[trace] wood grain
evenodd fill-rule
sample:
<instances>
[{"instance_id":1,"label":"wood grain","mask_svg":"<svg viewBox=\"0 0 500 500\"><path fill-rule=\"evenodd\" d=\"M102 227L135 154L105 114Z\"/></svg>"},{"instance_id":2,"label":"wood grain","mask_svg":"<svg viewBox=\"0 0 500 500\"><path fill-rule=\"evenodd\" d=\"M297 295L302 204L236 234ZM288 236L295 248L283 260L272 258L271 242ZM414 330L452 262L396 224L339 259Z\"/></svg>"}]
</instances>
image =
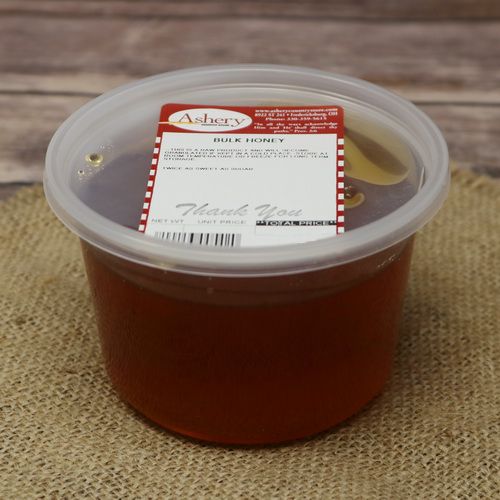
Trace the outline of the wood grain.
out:
<instances>
[{"instance_id":1,"label":"wood grain","mask_svg":"<svg viewBox=\"0 0 500 500\"><path fill-rule=\"evenodd\" d=\"M47 96L18 95L14 96L0 96L0 183L25 182L41 181L46 148L55 129L68 115L86 102L88 98L73 96ZM451 157L462 167L500 177L499 159L500 155L500 106L427 105L420 107L431 116L442 129L449 145Z\"/></svg>"},{"instance_id":2,"label":"wood grain","mask_svg":"<svg viewBox=\"0 0 500 500\"><path fill-rule=\"evenodd\" d=\"M0 188L1 200L25 183L40 181L46 147L57 126L83 103L102 92L133 79L179 68L199 65L256 62L303 65L360 77L391 89L418 103L441 127L449 143L451 155L459 166L500 178L500 28L500 2L496 0L385 0L381 2L368 0L98 0L0 0Z\"/></svg>"},{"instance_id":3,"label":"wood grain","mask_svg":"<svg viewBox=\"0 0 500 500\"><path fill-rule=\"evenodd\" d=\"M469 169L477 173L484 174L500 179L500 106L422 105L418 106L431 117L441 129L447 141L450 153L450 158L460 167Z\"/></svg>"},{"instance_id":4,"label":"wood grain","mask_svg":"<svg viewBox=\"0 0 500 500\"><path fill-rule=\"evenodd\" d=\"M89 99L84 97L48 96L41 97L37 95L0 95L0 183L25 182L41 181L45 153L50 139L57 128L65 118Z\"/></svg>"},{"instance_id":5,"label":"wood grain","mask_svg":"<svg viewBox=\"0 0 500 500\"><path fill-rule=\"evenodd\" d=\"M35 0L5 0L0 3L0 12L7 14L41 14L52 17L59 16L98 16L136 18L180 18L211 17L215 18L254 17L263 18L268 17L322 19L363 19L367 20L404 19L436 21L445 19L488 20L500 17L500 3L496 0L388 0L380 1L358 0L168 0L164 1L88 0L45 1Z\"/></svg>"},{"instance_id":6,"label":"wood grain","mask_svg":"<svg viewBox=\"0 0 500 500\"><path fill-rule=\"evenodd\" d=\"M417 97L422 100L500 102L500 51L496 50L500 42L500 22L466 23L455 22L429 23L407 22L371 23L292 19L236 19L232 21L199 19L173 20L166 19L64 18L41 18L33 16L8 16L2 20L2 38L4 50L0 50L1 91L24 91L98 93L131 79L182 67L212 64L260 62L310 66L360 77L398 91L411 98Z\"/></svg>"}]
</instances>

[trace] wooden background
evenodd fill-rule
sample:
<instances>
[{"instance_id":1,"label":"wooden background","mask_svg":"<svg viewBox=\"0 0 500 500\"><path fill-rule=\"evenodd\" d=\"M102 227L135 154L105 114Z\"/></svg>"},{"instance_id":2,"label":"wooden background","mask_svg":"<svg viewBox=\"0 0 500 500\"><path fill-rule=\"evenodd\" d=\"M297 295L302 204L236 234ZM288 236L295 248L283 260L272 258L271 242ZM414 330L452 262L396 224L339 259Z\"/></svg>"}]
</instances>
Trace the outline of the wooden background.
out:
<instances>
[{"instance_id":1,"label":"wooden background","mask_svg":"<svg viewBox=\"0 0 500 500\"><path fill-rule=\"evenodd\" d=\"M304 65L360 77L389 88L412 100L435 120L447 137L452 157L460 167L500 178L500 2L496 0L169 0L162 1L106 0L0 0L0 198L4 198L23 185L40 181L46 147L55 129L68 115L90 99L115 86L144 76L184 67L211 64L256 62Z\"/></svg>"}]
</instances>

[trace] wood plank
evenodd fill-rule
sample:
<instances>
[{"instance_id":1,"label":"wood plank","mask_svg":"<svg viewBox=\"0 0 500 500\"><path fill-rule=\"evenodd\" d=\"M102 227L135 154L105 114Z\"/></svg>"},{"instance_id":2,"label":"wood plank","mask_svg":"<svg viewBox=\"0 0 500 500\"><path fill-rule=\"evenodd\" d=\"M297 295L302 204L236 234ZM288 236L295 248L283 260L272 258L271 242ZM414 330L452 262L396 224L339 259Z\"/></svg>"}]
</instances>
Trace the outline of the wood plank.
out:
<instances>
[{"instance_id":1,"label":"wood plank","mask_svg":"<svg viewBox=\"0 0 500 500\"><path fill-rule=\"evenodd\" d=\"M45 153L49 141L55 129L70 113L82 105L88 98L74 96L0 95L0 182L33 182L41 180ZM442 129L449 144L451 156L459 166L500 178L500 142L498 138L500 134L500 106L428 105L424 105L420 107L431 116Z\"/></svg>"},{"instance_id":2,"label":"wood plank","mask_svg":"<svg viewBox=\"0 0 500 500\"><path fill-rule=\"evenodd\" d=\"M95 73L87 73L83 74L75 73L64 75L49 75L3 74L0 83L0 94L24 94L57 95L71 95L87 97L95 97L106 91L123 84L128 83L138 78L123 74L110 75ZM487 91L476 90L468 88L462 88L458 91L445 89L433 88L424 85L420 88L416 82L414 86L404 86L400 84L388 82L384 83L373 79L372 83L377 83L416 103L457 104L500 104L500 83L498 88ZM351 71L350 76L356 76L355 71ZM357 77L363 77L360 73Z\"/></svg>"},{"instance_id":3,"label":"wood plank","mask_svg":"<svg viewBox=\"0 0 500 500\"><path fill-rule=\"evenodd\" d=\"M500 51L496 50L500 41L500 22L468 23L453 22L431 23L404 22L376 23L267 19L205 20L161 20L94 18L41 18L34 16L7 16L1 21L3 42L0 54L1 90L22 90L52 92L102 92L124 81L181 67L238 62L260 62L305 65L357 76L389 87L410 97L414 94L431 95L438 100L466 101L481 95L483 101L500 102Z\"/></svg>"},{"instance_id":4,"label":"wood plank","mask_svg":"<svg viewBox=\"0 0 500 500\"><path fill-rule=\"evenodd\" d=\"M164 18L225 17L260 17L338 19L364 19L368 20L399 19L419 19L432 21L446 19L485 19L500 18L500 3L496 0L441 0L437 2L433 0L385 0L381 2L374 2L363 0L178 0L155 1L149 0L139 2L123 0L88 0L84 2L75 0L58 1L52 0L3 0L0 4L0 13L9 14L33 14L53 16L91 16Z\"/></svg>"},{"instance_id":5,"label":"wood plank","mask_svg":"<svg viewBox=\"0 0 500 500\"><path fill-rule=\"evenodd\" d=\"M500 179L500 106L493 107L487 106L423 105L418 106L431 117L441 129L447 141L450 152L450 157L459 167L469 169L477 173Z\"/></svg>"},{"instance_id":6,"label":"wood plank","mask_svg":"<svg viewBox=\"0 0 500 500\"><path fill-rule=\"evenodd\" d=\"M65 97L22 95L0 95L0 183L25 182L33 182L41 180L46 149L54 132L64 119L89 99L84 97Z\"/></svg>"}]
</instances>

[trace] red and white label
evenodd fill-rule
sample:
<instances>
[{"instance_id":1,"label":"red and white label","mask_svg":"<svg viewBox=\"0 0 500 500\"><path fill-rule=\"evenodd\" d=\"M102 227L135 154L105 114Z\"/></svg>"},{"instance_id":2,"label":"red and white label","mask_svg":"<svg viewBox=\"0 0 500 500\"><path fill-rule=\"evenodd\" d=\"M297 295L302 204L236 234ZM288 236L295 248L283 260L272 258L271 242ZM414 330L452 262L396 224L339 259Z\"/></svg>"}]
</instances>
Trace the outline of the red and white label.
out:
<instances>
[{"instance_id":1,"label":"red and white label","mask_svg":"<svg viewBox=\"0 0 500 500\"><path fill-rule=\"evenodd\" d=\"M225 247L278 245L311 241L344 232L344 158L343 109L337 106L249 107L167 104L162 107L139 230L154 237L188 244Z\"/></svg>"}]
</instances>

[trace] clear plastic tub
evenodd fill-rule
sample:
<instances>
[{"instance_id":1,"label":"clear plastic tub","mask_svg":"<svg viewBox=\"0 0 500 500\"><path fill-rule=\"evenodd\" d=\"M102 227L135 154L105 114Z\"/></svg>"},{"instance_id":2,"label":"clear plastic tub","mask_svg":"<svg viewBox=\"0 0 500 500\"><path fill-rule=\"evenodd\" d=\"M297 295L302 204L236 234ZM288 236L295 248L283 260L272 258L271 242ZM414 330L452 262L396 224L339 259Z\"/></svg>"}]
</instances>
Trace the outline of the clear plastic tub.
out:
<instances>
[{"instance_id":1,"label":"clear plastic tub","mask_svg":"<svg viewBox=\"0 0 500 500\"><path fill-rule=\"evenodd\" d=\"M199 68L172 72L135 82L102 95L73 114L55 133L47 153L44 183L47 199L57 216L81 239L90 286L93 293L104 357L111 380L122 397L145 415L169 430L200 439L224 443L258 444L279 442L304 437L331 427L353 414L380 392L390 373L415 232L435 214L445 198L449 183L447 147L440 132L427 116L406 100L364 81L310 69L267 65L240 65ZM230 249L196 246L157 240L137 231L149 169L159 110L167 102L237 106L337 105L344 107L346 131L346 233L301 244Z\"/></svg>"}]
</instances>

